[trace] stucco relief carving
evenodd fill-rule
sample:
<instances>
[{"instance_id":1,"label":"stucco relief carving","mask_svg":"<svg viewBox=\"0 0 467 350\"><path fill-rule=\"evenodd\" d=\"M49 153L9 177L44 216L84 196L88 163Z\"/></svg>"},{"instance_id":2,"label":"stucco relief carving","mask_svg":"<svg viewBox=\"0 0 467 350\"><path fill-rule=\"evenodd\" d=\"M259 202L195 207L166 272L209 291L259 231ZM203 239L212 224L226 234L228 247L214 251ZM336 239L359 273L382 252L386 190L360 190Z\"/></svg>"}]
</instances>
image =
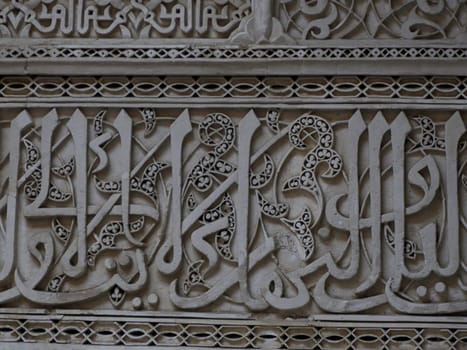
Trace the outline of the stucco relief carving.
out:
<instances>
[{"instance_id":1,"label":"stucco relief carving","mask_svg":"<svg viewBox=\"0 0 467 350\"><path fill-rule=\"evenodd\" d=\"M159 38L189 38L222 39L236 43L291 43L295 41L331 39L389 39L393 38L414 39L452 39L465 37L467 18L466 2L459 0L450 0L433 2L421 0L377 1L334 1L324 0L316 1L294 0L179 0L129 1L115 0L89 1L85 0L73 1L60 0L48 1L26 1L13 0L0 2L0 37L33 38L132 38L136 39Z\"/></svg>"},{"instance_id":2,"label":"stucco relief carving","mask_svg":"<svg viewBox=\"0 0 467 350\"><path fill-rule=\"evenodd\" d=\"M336 101L340 99L363 98L392 102L398 99L414 101L421 99L425 101L463 101L467 99L467 78L456 76L351 76L311 76L289 77L277 76L255 77L230 77L208 76L197 77L177 76L156 77L152 76L113 76L109 77L77 76L70 77L62 76L5 76L0 79L0 101L24 100L35 98L52 98L56 101L68 98L78 98L97 99L101 98L132 101L133 98L152 100L161 98L182 101L191 98L201 102L214 99L232 101L248 98L252 100L265 99L272 102L297 100L302 101Z\"/></svg>"},{"instance_id":3,"label":"stucco relief carving","mask_svg":"<svg viewBox=\"0 0 467 350\"><path fill-rule=\"evenodd\" d=\"M273 315L328 313L370 313L377 309L389 314L415 314L438 315L467 311L465 250L467 178L467 144L464 112L394 111L387 110L305 111L290 109L224 109L210 110L134 108L120 109L22 109L1 123L1 290L0 301L4 306L15 300L15 305L109 309L194 310L267 312Z\"/></svg>"},{"instance_id":4,"label":"stucco relief carving","mask_svg":"<svg viewBox=\"0 0 467 350\"><path fill-rule=\"evenodd\" d=\"M0 348L21 347L37 349L62 348L66 344L121 346L318 349L464 349L467 343L467 243L467 189L466 80L465 76L467 4L464 0L315 0L0 0L0 177Z\"/></svg>"},{"instance_id":5,"label":"stucco relief carving","mask_svg":"<svg viewBox=\"0 0 467 350\"><path fill-rule=\"evenodd\" d=\"M337 1L321 0L317 1L295 0L280 0L280 19L289 34L298 40L346 39L391 38L416 39L425 39L465 37L466 27L466 6L464 1L439 1L413 0L391 1Z\"/></svg>"},{"instance_id":6,"label":"stucco relief carving","mask_svg":"<svg viewBox=\"0 0 467 350\"><path fill-rule=\"evenodd\" d=\"M2 37L9 37L32 38L39 36L50 37L68 37L137 38L141 39L154 38L198 38L224 38L237 27L242 17L246 16L251 11L250 1L228 0L181 0L132 1L115 0L89 1L84 0L72 1L61 0L47 1L22 1L15 0L0 2L0 32Z\"/></svg>"}]
</instances>

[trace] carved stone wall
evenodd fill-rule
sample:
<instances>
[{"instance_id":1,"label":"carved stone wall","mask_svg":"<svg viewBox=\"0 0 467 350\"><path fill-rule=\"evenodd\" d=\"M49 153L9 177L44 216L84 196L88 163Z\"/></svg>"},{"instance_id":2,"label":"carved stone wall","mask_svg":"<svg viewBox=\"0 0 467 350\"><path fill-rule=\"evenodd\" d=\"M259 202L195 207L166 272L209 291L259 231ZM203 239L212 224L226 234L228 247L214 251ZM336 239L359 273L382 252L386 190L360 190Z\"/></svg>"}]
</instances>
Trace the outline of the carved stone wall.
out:
<instances>
[{"instance_id":1,"label":"carved stone wall","mask_svg":"<svg viewBox=\"0 0 467 350\"><path fill-rule=\"evenodd\" d=\"M209 348L358 349L467 349L467 2L460 0L365 0L150 0L69 0L0 1L0 349L65 349L147 347L205 349Z\"/></svg>"}]
</instances>

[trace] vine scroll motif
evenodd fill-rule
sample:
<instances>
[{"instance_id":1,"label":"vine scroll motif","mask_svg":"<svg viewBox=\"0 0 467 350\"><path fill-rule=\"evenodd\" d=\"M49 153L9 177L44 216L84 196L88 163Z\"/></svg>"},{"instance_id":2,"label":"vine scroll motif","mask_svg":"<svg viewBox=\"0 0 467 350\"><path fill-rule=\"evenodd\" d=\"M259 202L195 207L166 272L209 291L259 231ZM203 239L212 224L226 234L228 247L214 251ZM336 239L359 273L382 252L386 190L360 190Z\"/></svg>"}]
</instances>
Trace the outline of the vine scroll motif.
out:
<instances>
[{"instance_id":1,"label":"vine scroll motif","mask_svg":"<svg viewBox=\"0 0 467 350\"><path fill-rule=\"evenodd\" d=\"M467 9L465 2L453 0L431 2L426 0L378 1L371 0L365 1L343 1L321 0L317 1L297 0L280 0L280 17L287 33L297 40L350 39L387 39L391 38L410 39L445 39L465 36L467 23L465 16Z\"/></svg>"},{"instance_id":2,"label":"vine scroll motif","mask_svg":"<svg viewBox=\"0 0 467 350\"><path fill-rule=\"evenodd\" d=\"M307 315L311 312L351 313L370 312L379 306L388 312L435 315L467 312L465 250L467 178L467 146L465 122L459 111L442 117L430 113L352 112L341 120L326 112L301 112L292 110L194 111L144 109L51 111L24 110L2 127L1 194L1 303L24 302L32 306L67 307L91 302L99 308L207 309L299 313Z\"/></svg>"}]
</instances>

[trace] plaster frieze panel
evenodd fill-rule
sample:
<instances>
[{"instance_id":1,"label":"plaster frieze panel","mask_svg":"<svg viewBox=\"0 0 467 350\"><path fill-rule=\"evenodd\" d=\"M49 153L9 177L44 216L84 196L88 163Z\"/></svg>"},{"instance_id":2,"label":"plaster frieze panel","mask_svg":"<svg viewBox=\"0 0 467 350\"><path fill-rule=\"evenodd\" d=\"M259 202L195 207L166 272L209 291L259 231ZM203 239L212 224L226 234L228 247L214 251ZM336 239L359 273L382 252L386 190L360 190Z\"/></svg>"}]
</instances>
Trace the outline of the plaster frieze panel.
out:
<instances>
[{"instance_id":1,"label":"plaster frieze panel","mask_svg":"<svg viewBox=\"0 0 467 350\"><path fill-rule=\"evenodd\" d=\"M391 1L354 1L254 0L248 1L216 0L110 1L15 1L0 2L0 73L5 74L76 74L76 67L84 74L118 74L138 60L138 65L131 68L134 75L163 75L174 68L178 74L193 75L223 75L226 69L231 74L263 75L272 73L279 75L346 74L378 75L381 71L375 59L384 60L387 74L397 75L416 74L456 75L465 64L465 50L467 11L465 2L456 0L434 2L417 0Z\"/></svg>"},{"instance_id":2,"label":"plaster frieze panel","mask_svg":"<svg viewBox=\"0 0 467 350\"><path fill-rule=\"evenodd\" d=\"M456 75L465 64L465 50L467 11L465 1L442 1L434 3L419 0L389 1L309 1L253 0L249 1L223 0L107 1L15 1L3 1L0 5L0 73L7 74L75 74L76 67L85 74L119 74L137 59L140 63L132 68L134 74L165 74L173 68L179 74L191 75L202 69L204 74L217 75L225 70L221 63L229 61L228 74L268 75L272 70L279 75L334 74L379 74L379 67L375 59L383 59L388 74L419 74Z\"/></svg>"},{"instance_id":3,"label":"plaster frieze panel","mask_svg":"<svg viewBox=\"0 0 467 350\"><path fill-rule=\"evenodd\" d=\"M295 41L338 39L465 39L467 12L465 3L459 0L432 2L419 0L387 1L331 1L325 0L314 2L299 0L251 0L246 1L230 0L210 0L130 1L77 1L56 0L52 1L3 1L0 5L0 33L2 38L80 38L147 39L151 38L168 39L221 39L234 42L251 43L281 43L289 44Z\"/></svg>"},{"instance_id":4,"label":"plaster frieze panel","mask_svg":"<svg viewBox=\"0 0 467 350\"><path fill-rule=\"evenodd\" d=\"M467 292L466 239L467 226L466 43L467 7L466 1L384 0L349 1L263 0L97 0L0 0L0 297L0 349L19 349L156 348L411 349L463 349L467 347Z\"/></svg>"},{"instance_id":5,"label":"plaster frieze panel","mask_svg":"<svg viewBox=\"0 0 467 350\"><path fill-rule=\"evenodd\" d=\"M420 1L324 1L279 0L279 15L288 35L299 40L354 39L432 39L465 38L467 20L465 3L461 1L446 1L432 2L424 0Z\"/></svg>"},{"instance_id":6,"label":"plaster frieze panel","mask_svg":"<svg viewBox=\"0 0 467 350\"><path fill-rule=\"evenodd\" d=\"M335 110L309 111L293 109L164 109L150 108L48 108L3 110L11 117L2 121L2 188L1 303L24 307L173 311L180 309L216 312L263 313L270 317L305 316L326 313L367 313L437 315L465 313L467 306L465 296L465 199L467 192L465 121L464 111L446 110L438 113L420 110Z\"/></svg>"},{"instance_id":7,"label":"plaster frieze panel","mask_svg":"<svg viewBox=\"0 0 467 350\"><path fill-rule=\"evenodd\" d=\"M32 2L14 1L2 1L0 12L0 29L1 37L6 38L12 37L21 38L73 38L133 38L137 39L160 38L172 39L177 38L227 38L232 31L238 26L241 19L251 12L250 1L183 0L179 1L93 1L80 0L74 1L60 0L56 1L36 1Z\"/></svg>"}]
</instances>

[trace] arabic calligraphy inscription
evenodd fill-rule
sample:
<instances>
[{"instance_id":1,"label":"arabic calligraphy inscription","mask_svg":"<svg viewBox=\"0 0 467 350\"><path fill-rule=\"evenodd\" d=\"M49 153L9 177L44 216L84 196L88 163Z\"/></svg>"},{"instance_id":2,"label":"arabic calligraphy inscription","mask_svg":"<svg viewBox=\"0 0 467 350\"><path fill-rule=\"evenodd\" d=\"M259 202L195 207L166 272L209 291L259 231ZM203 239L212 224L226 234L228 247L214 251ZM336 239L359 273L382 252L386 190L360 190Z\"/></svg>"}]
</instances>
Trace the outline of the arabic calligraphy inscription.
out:
<instances>
[{"instance_id":1,"label":"arabic calligraphy inscription","mask_svg":"<svg viewBox=\"0 0 467 350\"><path fill-rule=\"evenodd\" d=\"M466 250L467 145L465 117L457 111L439 113L412 111L315 111L251 109L195 110L136 108L95 110L87 109L32 109L19 111L1 125L1 228L0 302L5 305L12 301L24 306L142 309L172 310L176 309L267 312L308 315L318 312L343 313L372 312L376 309L392 314L452 314L467 311L467 281Z\"/></svg>"}]
</instances>

